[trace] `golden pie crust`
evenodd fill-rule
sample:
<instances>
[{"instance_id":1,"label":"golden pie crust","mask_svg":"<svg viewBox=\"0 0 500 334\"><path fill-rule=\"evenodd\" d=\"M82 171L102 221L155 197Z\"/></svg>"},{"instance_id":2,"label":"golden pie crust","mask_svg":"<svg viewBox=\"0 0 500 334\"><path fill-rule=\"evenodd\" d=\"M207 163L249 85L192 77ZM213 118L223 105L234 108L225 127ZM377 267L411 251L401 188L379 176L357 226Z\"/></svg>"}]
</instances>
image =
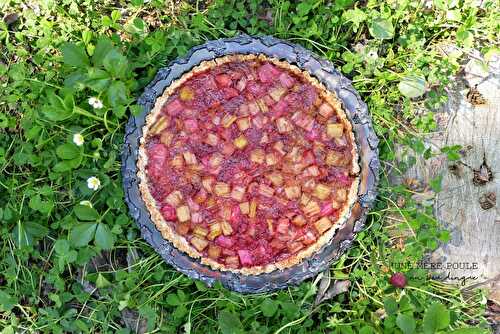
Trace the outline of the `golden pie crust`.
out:
<instances>
[{"instance_id":1,"label":"golden pie crust","mask_svg":"<svg viewBox=\"0 0 500 334\"><path fill-rule=\"evenodd\" d=\"M260 54L258 55L252 54L248 55L237 54L220 57L209 61L204 61L174 81L164 91L162 96L158 97L152 110L147 116L140 140L137 165L140 193L155 225L165 239L172 243L174 247L194 258L200 259L201 263L210 267L215 270L228 271L245 275L256 275L289 268L300 263L317 252L333 238L337 229L343 225L349 217L351 208L357 199L360 169L358 161L359 157L352 126L335 94L325 88L323 84L307 72L300 69L296 66L280 60ZM319 90L319 95L334 107L337 115L344 127L352 148L351 153L352 158L350 174L355 176L348 193L347 199L339 212L339 218L335 221L333 226L319 237L316 242L283 260L267 264L235 269L229 268L222 264L204 256L196 249L182 236L178 234L164 219L149 189L146 169L148 158L145 147L150 129L155 122L161 112L162 107L170 96L184 83L195 75L226 63L248 61L250 60L267 61L278 67L294 73Z\"/></svg>"}]
</instances>

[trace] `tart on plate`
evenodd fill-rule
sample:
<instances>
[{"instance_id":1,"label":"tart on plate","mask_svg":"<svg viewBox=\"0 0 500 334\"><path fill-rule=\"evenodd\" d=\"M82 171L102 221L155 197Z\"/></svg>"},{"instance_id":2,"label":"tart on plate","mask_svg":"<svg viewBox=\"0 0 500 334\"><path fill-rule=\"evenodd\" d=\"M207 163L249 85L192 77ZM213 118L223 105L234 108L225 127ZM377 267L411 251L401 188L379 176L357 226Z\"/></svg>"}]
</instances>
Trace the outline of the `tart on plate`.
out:
<instances>
[{"instance_id":1,"label":"tart on plate","mask_svg":"<svg viewBox=\"0 0 500 334\"><path fill-rule=\"evenodd\" d=\"M137 166L140 192L153 221L162 236L180 250L216 270L230 271L248 275L254 275L294 266L315 253L331 240L336 231L345 221L356 198L359 181L358 151L351 125L334 93L330 92L317 80L295 66L263 55L229 55L202 63L170 84L147 117L140 142Z\"/></svg>"}]
</instances>

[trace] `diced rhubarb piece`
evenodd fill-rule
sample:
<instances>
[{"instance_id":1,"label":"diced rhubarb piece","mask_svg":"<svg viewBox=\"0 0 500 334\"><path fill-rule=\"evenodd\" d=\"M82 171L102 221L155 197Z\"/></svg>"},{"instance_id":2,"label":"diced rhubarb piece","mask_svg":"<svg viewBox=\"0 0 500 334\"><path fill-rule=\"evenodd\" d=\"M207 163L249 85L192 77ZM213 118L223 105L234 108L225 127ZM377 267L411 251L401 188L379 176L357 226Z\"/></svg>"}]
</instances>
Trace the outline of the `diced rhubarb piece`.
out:
<instances>
[{"instance_id":1,"label":"diced rhubarb piece","mask_svg":"<svg viewBox=\"0 0 500 334\"><path fill-rule=\"evenodd\" d=\"M224 97L226 100L230 99L239 95L239 91L237 89L230 87L225 87L227 88L223 88L223 93Z\"/></svg>"},{"instance_id":2,"label":"diced rhubarb piece","mask_svg":"<svg viewBox=\"0 0 500 334\"><path fill-rule=\"evenodd\" d=\"M208 133L206 139L205 137L205 142L210 145L213 146L214 146L218 145L219 141L219 137L216 134L212 133Z\"/></svg>"},{"instance_id":3,"label":"diced rhubarb piece","mask_svg":"<svg viewBox=\"0 0 500 334\"><path fill-rule=\"evenodd\" d=\"M307 222L304 216L300 215L298 215L294 217L293 216L292 223L295 225L300 227L305 225Z\"/></svg>"},{"instance_id":4,"label":"diced rhubarb piece","mask_svg":"<svg viewBox=\"0 0 500 334\"><path fill-rule=\"evenodd\" d=\"M203 222L203 214L200 212L193 212L191 215L191 222L197 224L199 224Z\"/></svg>"},{"instance_id":5,"label":"diced rhubarb piece","mask_svg":"<svg viewBox=\"0 0 500 334\"><path fill-rule=\"evenodd\" d=\"M337 201L342 202L344 202L347 198L347 190L344 188L338 188L336 192L336 197Z\"/></svg>"},{"instance_id":6,"label":"diced rhubarb piece","mask_svg":"<svg viewBox=\"0 0 500 334\"><path fill-rule=\"evenodd\" d=\"M257 129L261 129L267 122L267 118L260 115L257 115L252 119L252 123Z\"/></svg>"},{"instance_id":7,"label":"diced rhubarb piece","mask_svg":"<svg viewBox=\"0 0 500 334\"><path fill-rule=\"evenodd\" d=\"M211 176L206 177L202 178L202 184L205 190L209 192L212 192L213 190L213 186L215 182L215 178Z\"/></svg>"},{"instance_id":8,"label":"diced rhubarb piece","mask_svg":"<svg viewBox=\"0 0 500 334\"><path fill-rule=\"evenodd\" d=\"M222 163L224 159L224 156L218 152L214 152L210 157L208 162L210 167L212 168L216 168L220 166Z\"/></svg>"},{"instance_id":9,"label":"diced rhubarb piece","mask_svg":"<svg viewBox=\"0 0 500 334\"><path fill-rule=\"evenodd\" d=\"M197 164L197 160L195 155L191 152L187 151L183 153L184 161L185 159L186 164L190 165L194 165Z\"/></svg>"},{"instance_id":10,"label":"diced rhubarb piece","mask_svg":"<svg viewBox=\"0 0 500 334\"><path fill-rule=\"evenodd\" d=\"M287 247L290 252L291 253L295 253L299 251L304 247L303 243L302 243L298 241L293 241L288 243L287 242Z\"/></svg>"},{"instance_id":11,"label":"diced rhubarb piece","mask_svg":"<svg viewBox=\"0 0 500 334\"><path fill-rule=\"evenodd\" d=\"M333 109L331 105L325 102L323 104L322 103L318 109L318 113L325 118L328 118L333 115L334 110Z\"/></svg>"},{"instance_id":12,"label":"diced rhubarb piece","mask_svg":"<svg viewBox=\"0 0 500 334\"><path fill-rule=\"evenodd\" d=\"M234 186L231 192L231 198L232 198L237 201L240 202L243 200L245 193L245 187L243 186Z\"/></svg>"},{"instance_id":13,"label":"diced rhubarb piece","mask_svg":"<svg viewBox=\"0 0 500 334\"><path fill-rule=\"evenodd\" d=\"M319 214L321 210L319 205L316 201L312 200L304 207L304 209L303 210L306 216L307 216L311 217Z\"/></svg>"},{"instance_id":14,"label":"diced rhubarb piece","mask_svg":"<svg viewBox=\"0 0 500 334\"><path fill-rule=\"evenodd\" d=\"M179 221L181 222L185 222L190 220L190 211L188 207L189 206L181 206L177 208L176 209L176 213Z\"/></svg>"},{"instance_id":15,"label":"diced rhubarb piece","mask_svg":"<svg viewBox=\"0 0 500 334\"><path fill-rule=\"evenodd\" d=\"M227 196L230 192L230 186L227 184L223 182L217 182L215 185L214 189L214 193L218 196Z\"/></svg>"},{"instance_id":16,"label":"diced rhubarb piece","mask_svg":"<svg viewBox=\"0 0 500 334\"><path fill-rule=\"evenodd\" d=\"M244 202L239 204L240 210L242 214L249 214L250 203L248 202Z\"/></svg>"},{"instance_id":17,"label":"diced rhubarb piece","mask_svg":"<svg viewBox=\"0 0 500 334\"><path fill-rule=\"evenodd\" d=\"M307 131L311 131L313 129L314 123L314 119L308 115L298 111L293 115L291 119L300 127Z\"/></svg>"},{"instance_id":18,"label":"diced rhubarb piece","mask_svg":"<svg viewBox=\"0 0 500 334\"><path fill-rule=\"evenodd\" d=\"M329 186L319 183L321 184L317 184L315 189L314 191L314 195L318 198L322 200L324 200L330 195L331 189Z\"/></svg>"},{"instance_id":19,"label":"diced rhubarb piece","mask_svg":"<svg viewBox=\"0 0 500 334\"><path fill-rule=\"evenodd\" d=\"M326 133L329 138L338 138L342 137L343 133L343 124L339 123L328 123L326 126Z\"/></svg>"},{"instance_id":20,"label":"diced rhubarb piece","mask_svg":"<svg viewBox=\"0 0 500 334\"><path fill-rule=\"evenodd\" d=\"M232 238L228 238L227 236L221 235L222 236L218 236L215 240L215 243L220 246L226 248L231 248L234 244L234 242Z\"/></svg>"},{"instance_id":21,"label":"diced rhubarb piece","mask_svg":"<svg viewBox=\"0 0 500 334\"><path fill-rule=\"evenodd\" d=\"M207 235L207 239L210 240L214 240L214 239L222 234L222 231L221 224L217 222L215 223L214 223L209 226L210 230L209 234Z\"/></svg>"},{"instance_id":22,"label":"diced rhubarb piece","mask_svg":"<svg viewBox=\"0 0 500 334\"><path fill-rule=\"evenodd\" d=\"M274 117L278 117L286 113L288 106L288 105L283 99L279 101L273 106L274 116Z\"/></svg>"},{"instance_id":23,"label":"diced rhubarb piece","mask_svg":"<svg viewBox=\"0 0 500 334\"><path fill-rule=\"evenodd\" d=\"M198 125L198 124L197 120L193 119L188 119L184 121L184 127L188 132L193 133L199 130Z\"/></svg>"},{"instance_id":24,"label":"diced rhubarb piece","mask_svg":"<svg viewBox=\"0 0 500 334\"><path fill-rule=\"evenodd\" d=\"M163 205L162 209L161 207L161 212L165 220L170 221L174 221L176 218L176 212L175 207L174 207L170 205Z\"/></svg>"},{"instance_id":25,"label":"diced rhubarb piece","mask_svg":"<svg viewBox=\"0 0 500 334\"><path fill-rule=\"evenodd\" d=\"M183 236L188 234L190 228L190 224L188 223L178 223L180 224L176 224L175 229L176 227L176 232Z\"/></svg>"},{"instance_id":26,"label":"diced rhubarb piece","mask_svg":"<svg viewBox=\"0 0 500 334\"><path fill-rule=\"evenodd\" d=\"M259 189L259 194L263 195L261 196L272 197L274 193L274 189L264 184L260 184Z\"/></svg>"},{"instance_id":27,"label":"diced rhubarb piece","mask_svg":"<svg viewBox=\"0 0 500 334\"><path fill-rule=\"evenodd\" d=\"M242 91L246 88L247 83L247 79L246 77L242 77L236 84L236 89L241 92Z\"/></svg>"},{"instance_id":28,"label":"diced rhubarb piece","mask_svg":"<svg viewBox=\"0 0 500 334\"><path fill-rule=\"evenodd\" d=\"M278 238L273 238L269 244L273 249L280 250L286 247L286 246L283 241L279 240Z\"/></svg>"},{"instance_id":29,"label":"diced rhubarb piece","mask_svg":"<svg viewBox=\"0 0 500 334\"><path fill-rule=\"evenodd\" d=\"M286 151L284 149L284 145L282 141L276 141L273 146L273 147L276 151L282 155L286 155Z\"/></svg>"},{"instance_id":30,"label":"diced rhubarb piece","mask_svg":"<svg viewBox=\"0 0 500 334\"><path fill-rule=\"evenodd\" d=\"M302 193L300 200L300 204L303 206L305 206L309 203L311 199L306 193Z\"/></svg>"},{"instance_id":31,"label":"diced rhubarb piece","mask_svg":"<svg viewBox=\"0 0 500 334\"><path fill-rule=\"evenodd\" d=\"M307 192L313 192L315 189L317 184L315 179L307 179L302 185L302 189Z\"/></svg>"},{"instance_id":32,"label":"diced rhubarb piece","mask_svg":"<svg viewBox=\"0 0 500 334\"><path fill-rule=\"evenodd\" d=\"M282 185L283 185L283 177L281 173L277 172L273 172L271 173L266 175L266 178L270 180L273 185L273 186L278 187Z\"/></svg>"},{"instance_id":33,"label":"diced rhubarb piece","mask_svg":"<svg viewBox=\"0 0 500 334\"><path fill-rule=\"evenodd\" d=\"M253 263L253 259L251 254L250 251L241 249L241 250L236 251L238 252L238 254L240 262L243 266L251 266Z\"/></svg>"},{"instance_id":34,"label":"diced rhubarb piece","mask_svg":"<svg viewBox=\"0 0 500 334\"><path fill-rule=\"evenodd\" d=\"M333 226L333 224L328 217L322 217L322 218L315 222L314 225L319 234L322 234L328 230Z\"/></svg>"},{"instance_id":35,"label":"diced rhubarb piece","mask_svg":"<svg viewBox=\"0 0 500 334\"><path fill-rule=\"evenodd\" d=\"M270 90L269 94L274 101L278 102L286 92L287 91L286 88L280 85L279 85Z\"/></svg>"},{"instance_id":36,"label":"diced rhubarb piece","mask_svg":"<svg viewBox=\"0 0 500 334\"><path fill-rule=\"evenodd\" d=\"M265 154L264 150L260 149L254 149L250 154L250 160L255 163L260 164L261 164L264 162L265 158Z\"/></svg>"},{"instance_id":37,"label":"diced rhubarb piece","mask_svg":"<svg viewBox=\"0 0 500 334\"><path fill-rule=\"evenodd\" d=\"M230 223L226 221L222 221L221 224L222 233L226 236L231 235L233 233L233 229Z\"/></svg>"},{"instance_id":38,"label":"diced rhubarb piece","mask_svg":"<svg viewBox=\"0 0 500 334\"><path fill-rule=\"evenodd\" d=\"M295 79L285 72L284 72L280 74L278 78L281 84L286 87L289 88L293 87L293 86L295 83Z\"/></svg>"},{"instance_id":39,"label":"diced rhubarb piece","mask_svg":"<svg viewBox=\"0 0 500 334\"><path fill-rule=\"evenodd\" d=\"M250 122L250 118L246 117L242 118L237 120L237 125L240 131L244 131L249 128L251 124Z\"/></svg>"},{"instance_id":40,"label":"diced rhubarb piece","mask_svg":"<svg viewBox=\"0 0 500 334\"><path fill-rule=\"evenodd\" d=\"M329 166L343 166L346 164L347 160L344 155L340 152L334 151L328 151L326 155L325 163Z\"/></svg>"},{"instance_id":41,"label":"diced rhubarb piece","mask_svg":"<svg viewBox=\"0 0 500 334\"><path fill-rule=\"evenodd\" d=\"M315 162L315 158L314 153L310 150L306 150L303 154L302 161L307 165L313 164Z\"/></svg>"},{"instance_id":42,"label":"diced rhubarb piece","mask_svg":"<svg viewBox=\"0 0 500 334\"><path fill-rule=\"evenodd\" d=\"M227 113L228 114L225 114L221 121L224 128L227 128L231 126L237 119L237 118L235 115Z\"/></svg>"},{"instance_id":43,"label":"diced rhubarb piece","mask_svg":"<svg viewBox=\"0 0 500 334\"><path fill-rule=\"evenodd\" d=\"M306 245L310 245L316 242L316 236L313 231L309 230L307 230L304 234L302 238L302 242Z\"/></svg>"},{"instance_id":44,"label":"diced rhubarb piece","mask_svg":"<svg viewBox=\"0 0 500 334\"><path fill-rule=\"evenodd\" d=\"M173 207L178 207L181 203L183 199L182 193L180 191L176 190L171 193L165 198L165 202L169 204Z\"/></svg>"},{"instance_id":45,"label":"diced rhubarb piece","mask_svg":"<svg viewBox=\"0 0 500 334\"><path fill-rule=\"evenodd\" d=\"M296 185L292 185L294 186L289 186L284 188L286 196L289 200L290 200L299 198L301 195L301 191L300 186Z\"/></svg>"},{"instance_id":46,"label":"diced rhubarb piece","mask_svg":"<svg viewBox=\"0 0 500 334\"><path fill-rule=\"evenodd\" d=\"M194 97L195 92L191 87L185 86L181 88L179 94L179 98L183 101L191 101Z\"/></svg>"},{"instance_id":47,"label":"diced rhubarb piece","mask_svg":"<svg viewBox=\"0 0 500 334\"><path fill-rule=\"evenodd\" d=\"M267 105L263 99L258 99L260 100L256 100L256 103L259 108L259 110L263 113L265 113L269 111L268 105Z\"/></svg>"},{"instance_id":48,"label":"diced rhubarb piece","mask_svg":"<svg viewBox=\"0 0 500 334\"><path fill-rule=\"evenodd\" d=\"M175 169L182 169L184 166L184 159L182 155L179 154L175 156L174 157L171 162L172 167Z\"/></svg>"},{"instance_id":49,"label":"diced rhubarb piece","mask_svg":"<svg viewBox=\"0 0 500 334\"><path fill-rule=\"evenodd\" d=\"M244 135L240 135L240 136L236 138L233 142L236 148L240 149L244 149L247 146L248 142Z\"/></svg>"},{"instance_id":50,"label":"diced rhubarb piece","mask_svg":"<svg viewBox=\"0 0 500 334\"><path fill-rule=\"evenodd\" d=\"M273 153L268 153L266 156L266 164L269 166L275 165L277 162L277 158L275 154Z\"/></svg>"},{"instance_id":51,"label":"diced rhubarb piece","mask_svg":"<svg viewBox=\"0 0 500 334\"><path fill-rule=\"evenodd\" d=\"M274 233L274 220L272 219L266 219L266 222L268 230L269 233L272 234Z\"/></svg>"},{"instance_id":52,"label":"diced rhubarb piece","mask_svg":"<svg viewBox=\"0 0 500 334\"><path fill-rule=\"evenodd\" d=\"M174 136L173 133L172 133L168 131L165 131L161 133L160 138L160 142L165 145L168 146L170 146L172 142Z\"/></svg>"},{"instance_id":53,"label":"diced rhubarb piece","mask_svg":"<svg viewBox=\"0 0 500 334\"><path fill-rule=\"evenodd\" d=\"M232 81L230 76L226 74L220 74L215 76L215 80L220 87L228 87L231 85Z\"/></svg>"},{"instance_id":54,"label":"diced rhubarb piece","mask_svg":"<svg viewBox=\"0 0 500 334\"><path fill-rule=\"evenodd\" d=\"M321 207L320 216L325 217L323 216L328 216L332 214L334 210L333 206L331 201L328 201L323 203L322 202Z\"/></svg>"},{"instance_id":55,"label":"diced rhubarb piece","mask_svg":"<svg viewBox=\"0 0 500 334\"><path fill-rule=\"evenodd\" d=\"M249 210L249 214L248 214L250 218L255 218L256 214L257 205L257 201L255 198L251 200Z\"/></svg>"},{"instance_id":56,"label":"diced rhubarb piece","mask_svg":"<svg viewBox=\"0 0 500 334\"><path fill-rule=\"evenodd\" d=\"M278 132L282 133L286 133L291 131L293 130L293 126L286 118L282 117L280 119L279 117L276 121Z\"/></svg>"},{"instance_id":57,"label":"diced rhubarb piece","mask_svg":"<svg viewBox=\"0 0 500 334\"><path fill-rule=\"evenodd\" d=\"M290 223L289 219L285 218L280 218L276 226L276 232L280 234L287 234L289 233L289 229Z\"/></svg>"},{"instance_id":58,"label":"diced rhubarb piece","mask_svg":"<svg viewBox=\"0 0 500 334\"><path fill-rule=\"evenodd\" d=\"M169 115L174 116L178 115L184 108L182 104L178 99L174 99L166 105L166 110Z\"/></svg>"},{"instance_id":59,"label":"diced rhubarb piece","mask_svg":"<svg viewBox=\"0 0 500 334\"><path fill-rule=\"evenodd\" d=\"M255 115L259 113L260 111L260 110L259 106L254 102L248 104L248 110L251 115Z\"/></svg>"},{"instance_id":60,"label":"diced rhubarb piece","mask_svg":"<svg viewBox=\"0 0 500 334\"><path fill-rule=\"evenodd\" d=\"M269 95L266 95L262 97L262 99L264 102L268 107L273 105L274 103L275 105L275 102L273 98Z\"/></svg>"},{"instance_id":61,"label":"diced rhubarb piece","mask_svg":"<svg viewBox=\"0 0 500 334\"><path fill-rule=\"evenodd\" d=\"M223 219L228 220L231 218L232 207L229 205L223 205L220 211L220 215Z\"/></svg>"},{"instance_id":62,"label":"diced rhubarb piece","mask_svg":"<svg viewBox=\"0 0 500 334\"><path fill-rule=\"evenodd\" d=\"M235 149L235 147L232 143L228 142L223 143L222 152L225 156L230 156L234 153Z\"/></svg>"},{"instance_id":63,"label":"diced rhubarb piece","mask_svg":"<svg viewBox=\"0 0 500 334\"><path fill-rule=\"evenodd\" d=\"M195 235L201 238L205 238L207 236L208 232L208 231L205 227L198 225L196 225L193 229L193 235Z\"/></svg>"},{"instance_id":64,"label":"diced rhubarb piece","mask_svg":"<svg viewBox=\"0 0 500 334\"><path fill-rule=\"evenodd\" d=\"M169 123L169 118L166 116L162 116L160 117L159 117L150 129L151 134L155 135L158 134L168 127L170 122Z\"/></svg>"},{"instance_id":65,"label":"diced rhubarb piece","mask_svg":"<svg viewBox=\"0 0 500 334\"><path fill-rule=\"evenodd\" d=\"M221 249L220 247L216 245L210 244L207 253L208 251L208 256L212 259L216 259L220 257L221 253Z\"/></svg>"},{"instance_id":66,"label":"diced rhubarb piece","mask_svg":"<svg viewBox=\"0 0 500 334\"><path fill-rule=\"evenodd\" d=\"M264 83L268 83L274 81L282 72L278 70L275 66L269 63L264 63L258 70L258 74L260 81Z\"/></svg>"},{"instance_id":67,"label":"diced rhubarb piece","mask_svg":"<svg viewBox=\"0 0 500 334\"><path fill-rule=\"evenodd\" d=\"M249 113L249 108L248 104L243 104L238 108L238 112L240 116L247 116L251 113Z\"/></svg>"},{"instance_id":68,"label":"diced rhubarb piece","mask_svg":"<svg viewBox=\"0 0 500 334\"><path fill-rule=\"evenodd\" d=\"M332 199L331 204L332 208L335 209L339 209L341 207L341 203L338 201L334 199Z\"/></svg>"},{"instance_id":69,"label":"diced rhubarb piece","mask_svg":"<svg viewBox=\"0 0 500 334\"><path fill-rule=\"evenodd\" d=\"M320 173L318 166L315 165L307 167L304 171L304 176L308 177L310 176L315 177L319 175Z\"/></svg>"},{"instance_id":70,"label":"diced rhubarb piece","mask_svg":"<svg viewBox=\"0 0 500 334\"><path fill-rule=\"evenodd\" d=\"M226 266L230 268L238 268L240 264L238 256L227 256L224 261L225 261Z\"/></svg>"},{"instance_id":71,"label":"diced rhubarb piece","mask_svg":"<svg viewBox=\"0 0 500 334\"><path fill-rule=\"evenodd\" d=\"M208 245L208 241L204 239L197 236L193 236L190 241L193 246L200 252L204 250Z\"/></svg>"}]
</instances>

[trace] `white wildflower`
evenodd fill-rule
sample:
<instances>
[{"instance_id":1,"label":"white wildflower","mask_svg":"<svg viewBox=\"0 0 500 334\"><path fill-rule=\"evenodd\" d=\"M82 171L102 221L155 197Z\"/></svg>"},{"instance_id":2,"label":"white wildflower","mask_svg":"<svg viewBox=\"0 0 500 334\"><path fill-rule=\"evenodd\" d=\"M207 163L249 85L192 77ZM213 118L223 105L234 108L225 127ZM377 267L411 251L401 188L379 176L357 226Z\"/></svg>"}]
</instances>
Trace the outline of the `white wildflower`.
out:
<instances>
[{"instance_id":1,"label":"white wildflower","mask_svg":"<svg viewBox=\"0 0 500 334\"><path fill-rule=\"evenodd\" d=\"M76 144L78 146L82 146L84 143L84 137L79 133L75 133L73 136L73 140L74 144Z\"/></svg>"},{"instance_id":2,"label":"white wildflower","mask_svg":"<svg viewBox=\"0 0 500 334\"><path fill-rule=\"evenodd\" d=\"M373 50L371 50L367 53L367 57L371 59L371 60L375 60L378 59L378 55L377 50L371 49Z\"/></svg>"},{"instance_id":3,"label":"white wildflower","mask_svg":"<svg viewBox=\"0 0 500 334\"><path fill-rule=\"evenodd\" d=\"M87 206L92 208L93 207L91 202L87 200L83 200L82 202L81 200L79 204L82 205Z\"/></svg>"},{"instance_id":4,"label":"white wildflower","mask_svg":"<svg viewBox=\"0 0 500 334\"><path fill-rule=\"evenodd\" d=\"M93 176L87 179L87 185L89 189L91 189L95 191L100 187L101 183L99 179L97 177Z\"/></svg>"},{"instance_id":5,"label":"white wildflower","mask_svg":"<svg viewBox=\"0 0 500 334\"><path fill-rule=\"evenodd\" d=\"M88 99L88 103L95 109L99 109L103 108L103 104L102 101L95 97L91 97Z\"/></svg>"}]
</instances>

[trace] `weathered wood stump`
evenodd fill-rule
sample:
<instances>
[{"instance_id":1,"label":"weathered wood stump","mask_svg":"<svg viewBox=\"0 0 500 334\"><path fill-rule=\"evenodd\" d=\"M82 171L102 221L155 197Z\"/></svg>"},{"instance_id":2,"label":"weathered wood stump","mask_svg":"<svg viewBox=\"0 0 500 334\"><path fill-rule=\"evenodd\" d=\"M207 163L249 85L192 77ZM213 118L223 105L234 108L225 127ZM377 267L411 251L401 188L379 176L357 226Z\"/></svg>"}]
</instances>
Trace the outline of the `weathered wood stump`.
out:
<instances>
[{"instance_id":1,"label":"weathered wood stump","mask_svg":"<svg viewBox=\"0 0 500 334\"><path fill-rule=\"evenodd\" d=\"M442 175L442 191L435 195L435 214L440 223L451 232L451 240L438 248L432 255L430 261L434 263L441 263L444 267L437 271L446 282L479 285L486 282L493 291L500 276L500 208L499 204L500 186L500 61L497 57L485 68L474 58L467 64L464 71L449 90L449 101L443 109L435 114L439 130L426 137L426 144L435 151L446 146L461 145L461 158L457 161L450 161L443 155L426 160L417 157L417 163L404 176L408 178L414 178L426 184L436 176ZM498 297L498 293L491 292L490 296Z\"/></svg>"}]
</instances>

